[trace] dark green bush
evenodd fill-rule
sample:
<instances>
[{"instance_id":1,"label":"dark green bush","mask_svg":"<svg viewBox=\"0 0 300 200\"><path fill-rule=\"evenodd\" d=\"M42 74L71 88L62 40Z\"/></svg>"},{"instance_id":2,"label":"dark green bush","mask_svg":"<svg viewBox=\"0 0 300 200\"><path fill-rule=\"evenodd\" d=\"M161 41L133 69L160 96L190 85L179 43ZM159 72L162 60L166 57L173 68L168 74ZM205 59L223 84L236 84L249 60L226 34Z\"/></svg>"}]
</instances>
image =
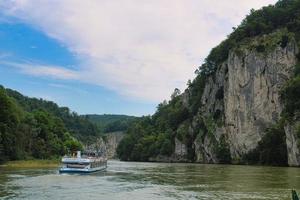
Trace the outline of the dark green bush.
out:
<instances>
[{"instance_id":1,"label":"dark green bush","mask_svg":"<svg viewBox=\"0 0 300 200\"><path fill-rule=\"evenodd\" d=\"M289 41L289 37L287 35L283 35L285 36L282 36L281 43L280 44L281 48L285 48L287 45Z\"/></svg>"},{"instance_id":2,"label":"dark green bush","mask_svg":"<svg viewBox=\"0 0 300 200\"><path fill-rule=\"evenodd\" d=\"M222 135L216 151L217 157L220 163L224 164L228 164L231 163L231 155L229 146L224 135Z\"/></svg>"},{"instance_id":3,"label":"dark green bush","mask_svg":"<svg viewBox=\"0 0 300 200\"><path fill-rule=\"evenodd\" d=\"M295 77L296 76L300 75L300 62L298 62L295 67L294 72Z\"/></svg>"},{"instance_id":4,"label":"dark green bush","mask_svg":"<svg viewBox=\"0 0 300 200\"><path fill-rule=\"evenodd\" d=\"M284 104L284 108L283 113L289 117L292 118L296 112L300 110L300 76L296 76L296 77L289 81L287 83L283 89L282 89L280 94L281 96L281 98Z\"/></svg>"},{"instance_id":5,"label":"dark green bush","mask_svg":"<svg viewBox=\"0 0 300 200\"><path fill-rule=\"evenodd\" d=\"M215 98L218 100L222 100L224 97L224 87L222 87L224 86L220 87L216 93Z\"/></svg>"},{"instance_id":6,"label":"dark green bush","mask_svg":"<svg viewBox=\"0 0 300 200\"><path fill-rule=\"evenodd\" d=\"M260 45L256 46L256 51L260 53L266 52L265 51L265 46L263 45Z\"/></svg>"},{"instance_id":7,"label":"dark green bush","mask_svg":"<svg viewBox=\"0 0 300 200\"><path fill-rule=\"evenodd\" d=\"M285 133L283 125L284 124L280 122L279 124L275 125L272 127L267 129L265 134L261 140L258 144L258 146L243 157L243 159L246 163L251 164L276 165L274 166L287 166L287 150Z\"/></svg>"}]
</instances>

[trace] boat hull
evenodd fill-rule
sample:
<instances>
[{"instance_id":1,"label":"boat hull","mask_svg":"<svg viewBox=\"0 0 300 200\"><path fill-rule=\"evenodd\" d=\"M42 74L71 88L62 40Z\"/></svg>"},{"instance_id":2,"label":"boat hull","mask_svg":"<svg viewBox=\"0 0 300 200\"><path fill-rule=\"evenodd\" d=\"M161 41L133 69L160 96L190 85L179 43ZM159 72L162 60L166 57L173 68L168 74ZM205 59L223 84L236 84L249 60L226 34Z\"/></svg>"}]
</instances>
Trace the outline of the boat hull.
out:
<instances>
[{"instance_id":1,"label":"boat hull","mask_svg":"<svg viewBox=\"0 0 300 200\"><path fill-rule=\"evenodd\" d=\"M77 169L67 168L63 168L59 169L59 173L61 174L65 173L65 174L69 173L70 174L86 174L98 172L103 171L105 171L107 167L105 165L105 167L90 169Z\"/></svg>"}]
</instances>

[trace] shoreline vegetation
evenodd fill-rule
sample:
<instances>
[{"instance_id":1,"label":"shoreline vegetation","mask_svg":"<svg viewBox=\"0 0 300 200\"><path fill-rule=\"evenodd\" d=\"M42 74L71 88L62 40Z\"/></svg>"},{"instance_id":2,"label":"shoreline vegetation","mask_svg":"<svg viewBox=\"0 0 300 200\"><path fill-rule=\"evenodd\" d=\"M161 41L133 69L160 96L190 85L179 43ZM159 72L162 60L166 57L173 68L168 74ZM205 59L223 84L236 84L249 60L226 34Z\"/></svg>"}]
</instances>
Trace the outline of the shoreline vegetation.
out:
<instances>
[{"instance_id":1,"label":"shoreline vegetation","mask_svg":"<svg viewBox=\"0 0 300 200\"><path fill-rule=\"evenodd\" d=\"M0 164L0 169L3 168L52 168L59 167L60 163L60 159L32 159L28 160L20 160L8 161ZM243 166L264 167L287 167L291 168L292 167L286 166L271 165L253 164L249 164L233 163L229 164L213 163L205 163L186 161L159 161L155 160L147 161L123 161L119 159L109 159L124 162L134 162L155 163L176 164L193 164L198 165L196 164L203 165L230 165ZM297 168L299 167L294 167Z\"/></svg>"},{"instance_id":2,"label":"shoreline vegetation","mask_svg":"<svg viewBox=\"0 0 300 200\"><path fill-rule=\"evenodd\" d=\"M34 159L32 160L24 160L8 161L4 163L0 164L0 168L52 168L59 167L60 161L59 159L52 159L46 160L38 159Z\"/></svg>"},{"instance_id":3,"label":"shoreline vegetation","mask_svg":"<svg viewBox=\"0 0 300 200\"><path fill-rule=\"evenodd\" d=\"M8 161L0 164L0 169L3 168L16 168L20 169L24 168L24 169L49 168L58 168L60 165L60 159L56 158L54 159L38 159L20 160ZM243 166L264 167L287 167L291 168L288 166L269 165L255 164L249 164L233 163L229 164L213 163L202 163L198 162L182 161L158 161L154 160L148 161L123 161L119 159L109 159L111 160L115 160L125 162L139 162L152 163L181 164L185 164L214 165L230 165ZM297 168L299 167L294 167Z\"/></svg>"}]
</instances>

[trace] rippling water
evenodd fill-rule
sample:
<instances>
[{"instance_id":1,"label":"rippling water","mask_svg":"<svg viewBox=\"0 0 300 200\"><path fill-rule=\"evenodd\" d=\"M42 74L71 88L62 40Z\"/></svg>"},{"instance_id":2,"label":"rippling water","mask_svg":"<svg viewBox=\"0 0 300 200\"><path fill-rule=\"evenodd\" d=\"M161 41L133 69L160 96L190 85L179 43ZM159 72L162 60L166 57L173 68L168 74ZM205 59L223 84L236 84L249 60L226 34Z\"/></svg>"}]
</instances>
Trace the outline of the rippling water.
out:
<instances>
[{"instance_id":1,"label":"rippling water","mask_svg":"<svg viewBox=\"0 0 300 200\"><path fill-rule=\"evenodd\" d=\"M106 172L101 172L90 175L62 175L58 174L57 169L44 169L38 170L34 169L19 170L0 168L0 199L51 199L77 200L93 199L118 200L123 199L127 200L156 199L194 199L213 200L220 199L224 200L228 199L232 200L237 199L250 200L273 200L277 199L284 200L291 200L290 195L292 187L300 192L300 168L286 168L224 165L178 164L146 163L142 163L110 161Z\"/></svg>"}]
</instances>

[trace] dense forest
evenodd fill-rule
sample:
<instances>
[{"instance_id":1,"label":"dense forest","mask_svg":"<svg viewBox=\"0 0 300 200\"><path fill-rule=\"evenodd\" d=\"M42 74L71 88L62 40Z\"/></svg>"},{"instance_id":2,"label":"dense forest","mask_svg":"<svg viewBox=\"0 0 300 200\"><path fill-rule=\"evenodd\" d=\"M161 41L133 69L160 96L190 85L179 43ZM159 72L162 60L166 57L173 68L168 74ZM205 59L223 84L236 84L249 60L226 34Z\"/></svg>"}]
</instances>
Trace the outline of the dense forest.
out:
<instances>
[{"instance_id":1,"label":"dense forest","mask_svg":"<svg viewBox=\"0 0 300 200\"><path fill-rule=\"evenodd\" d=\"M94 137L98 137L100 134L100 130L92 123L83 116L77 114L77 113L73 112L67 107L60 107L55 103L51 101L47 101L42 99L33 98L29 98L23 95L16 91L10 89L6 89L7 95L13 98L23 110L30 113L34 112L38 110L42 110L48 113L61 119L69 133L73 136L81 141L87 142L94 139Z\"/></svg>"},{"instance_id":2,"label":"dense forest","mask_svg":"<svg viewBox=\"0 0 300 200\"><path fill-rule=\"evenodd\" d=\"M151 158L161 155L170 156L174 151L175 144L174 142L175 138L186 144L188 152L188 159L192 162L195 158L195 152L193 148L193 142L198 134L209 133L211 130L208 124L219 123L221 113L214 113L211 118L200 118L198 133L190 135L188 129L194 115L198 115L201 108L201 99L206 82L209 76L214 76L217 69L228 57L230 51L237 49L242 45L247 45L248 41L252 38L272 33L278 30L282 32L278 45L284 48L291 38L291 34L296 41L300 41L300 0L280 0L274 5L270 5L258 10L252 10L237 28L233 28L233 32L219 45L211 50L204 63L195 71L197 77L192 81L188 81L185 93L190 95L187 102L188 106L184 106L184 96L176 88L169 101L165 101L158 105L156 113L151 116L147 116L140 119L130 126L125 137L120 143L117 150L118 155L122 160L141 161L147 161ZM266 134L256 149L244 156L244 163L285 165L287 161L286 154L286 147L283 126L286 120L290 120L294 119L296 113L300 111L300 63L295 68L295 75L281 91L281 97L283 100L285 108L282 114L282 117L276 125L267 129ZM218 158L221 163L231 163L229 148L225 142L221 142L216 150ZM262 52L267 51L268 47L268 43L261 43L253 47L255 51ZM223 99L223 93L221 89L216 95L217 99ZM298 60L300 60L300 54L298 54ZM300 139L300 128L298 134Z\"/></svg>"},{"instance_id":3,"label":"dense forest","mask_svg":"<svg viewBox=\"0 0 300 200\"><path fill-rule=\"evenodd\" d=\"M176 90L171 99L168 103L166 102L159 104L156 113L152 116L147 116L143 117L138 120L128 129L127 134L124 138L120 143L118 147L117 152L121 160L128 160L147 161L150 157L155 156L160 154L170 156L173 152L174 147L173 140L174 134L177 129L178 124L182 122L189 117L189 111L181 105L180 97L178 94L178 90ZM182 136L182 139L188 140L190 138L185 138L185 136Z\"/></svg>"},{"instance_id":4,"label":"dense forest","mask_svg":"<svg viewBox=\"0 0 300 200\"><path fill-rule=\"evenodd\" d=\"M0 91L0 161L22 159L38 158L39 159L47 159L59 156L71 151L77 150L82 148L82 143L87 143L91 142L97 137L101 137L102 133L95 124L92 123L84 117L70 111L70 109L66 107L60 107L56 104L50 101L46 101L41 99L27 97L13 90L7 89L1 86Z\"/></svg>"},{"instance_id":5,"label":"dense forest","mask_svg":"<svg viewBox=\"0 0 300 200\"><path fill-rule=\"evenodd\" d=\"M92 114L88 114L90 115L85 115L86 119L87 119L97 125L101 132L106 133L121 131L126 131L131 124L137 119L137 117L124 115L118 115L106 114L102 115Z\"/></svg>"},{"instance_id":6,"label":"dense forest","mask_svg":"<svg viewBox=\"0 0 300 200\"><path fill-rule=\"evenodd\" d=\"M59 107L56 103L40 99L27 97L16 91L0 86L0 162L7 160L29 159L33 158L46 159L54 158L62 155L70 151L82 149L83 145L93 143L95 139L101 137L105 140L105 133L119 131L126 131L129 125L138 118L135 117L123 115L79 115L71 110L67 107Z\"/></svg>"}]
</instances>

